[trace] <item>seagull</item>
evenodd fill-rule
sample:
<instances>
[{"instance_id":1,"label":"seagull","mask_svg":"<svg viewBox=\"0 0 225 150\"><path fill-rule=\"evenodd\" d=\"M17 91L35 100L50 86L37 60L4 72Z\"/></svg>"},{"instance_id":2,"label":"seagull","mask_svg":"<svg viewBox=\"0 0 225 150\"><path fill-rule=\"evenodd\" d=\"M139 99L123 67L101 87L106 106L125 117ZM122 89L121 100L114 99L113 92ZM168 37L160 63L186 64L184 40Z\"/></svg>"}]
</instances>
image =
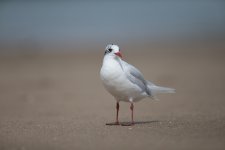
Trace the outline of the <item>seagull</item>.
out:
<instances>
[{"instance_id":1,"label":"seagull","mask_svg":"<svg viewBox=\"0 0 225 150\"><path fill-rule=\"evenodd\" d=\"M122 60L122 55L119 46L118 46L114 44L110 44L106 46L102 65L100 72L100 76L104 86L107 91L115 98L116 102L116 121L112 123L108 123L105 125L125 125L120 123L118 119L119 111L119 103L120 101L129 102L130 104L131 116L131 122L125 124L128 125L134 125L133 113L134 111L134 102L137 102L147 97L154 99L156 94L161 93L175 93L175 89L171 88L164 87L158 86L144 79L143 74L136 68L130 64Z\"/></svg>"}]
</instances>

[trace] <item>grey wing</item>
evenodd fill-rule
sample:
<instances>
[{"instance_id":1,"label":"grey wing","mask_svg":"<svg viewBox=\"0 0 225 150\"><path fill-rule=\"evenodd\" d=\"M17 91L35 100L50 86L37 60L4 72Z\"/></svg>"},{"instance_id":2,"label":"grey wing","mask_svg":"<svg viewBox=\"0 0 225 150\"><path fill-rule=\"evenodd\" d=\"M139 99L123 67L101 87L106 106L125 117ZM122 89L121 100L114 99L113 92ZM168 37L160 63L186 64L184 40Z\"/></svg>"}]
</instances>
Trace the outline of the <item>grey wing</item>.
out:
<instances>
[{"instance_id":1,"label":"grey wing","mask_svg":"<svg viewBox=\"0 0 225 150\"><path fill-rule=\"evenodd\" d=\"M146 81L143 76L141 72L138 69L131 65L125 62L123 62L125 71L128 79L134 84L135 84L143 90L141 91L148 93L146 94L151 95L149 88L148 90L148 86L147 86L149 81Z\"/></svg>"}]
</instances>

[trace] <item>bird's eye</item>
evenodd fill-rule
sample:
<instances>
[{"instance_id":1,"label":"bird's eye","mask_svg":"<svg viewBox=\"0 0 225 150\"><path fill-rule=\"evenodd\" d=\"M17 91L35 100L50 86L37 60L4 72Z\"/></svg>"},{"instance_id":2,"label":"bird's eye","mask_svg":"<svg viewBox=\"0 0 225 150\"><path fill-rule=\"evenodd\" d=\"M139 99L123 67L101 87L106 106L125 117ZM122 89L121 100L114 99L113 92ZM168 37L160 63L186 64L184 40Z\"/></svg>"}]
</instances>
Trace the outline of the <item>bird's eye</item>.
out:
<instances>
[{"instance_id":1,"label":"bird's eye","mask_svg":"<svg viewBox=\"0 0 225 150\"><path fill-rule=\"evenodd\" d=\"M113 49L109 48L108 51L111 52L112 50Z\"/></svg>"}]
</instances>

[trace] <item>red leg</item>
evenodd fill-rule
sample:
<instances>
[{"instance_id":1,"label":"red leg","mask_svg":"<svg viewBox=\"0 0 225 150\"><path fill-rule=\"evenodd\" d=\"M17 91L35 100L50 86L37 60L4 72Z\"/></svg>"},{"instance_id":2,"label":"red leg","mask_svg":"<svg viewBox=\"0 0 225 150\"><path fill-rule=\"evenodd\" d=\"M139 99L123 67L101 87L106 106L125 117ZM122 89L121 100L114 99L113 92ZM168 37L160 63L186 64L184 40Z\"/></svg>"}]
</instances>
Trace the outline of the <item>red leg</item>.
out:
<instances>
[{"instance_id":1,"label":"red leg","mask_svg":"<svg viewBox=\"0 0 225 150\"><path fill-rule=\"evenodd\" d=\"M117 102L116 105L116 121L113 123L106 123L106 125L120 125L118 118L119 112L119 102Z\"/></svg>"},{"instance_id":2,"label":"red leg","mask_svg":"<svg viewBox=\"0 0 225 150\"><path fill-rule=\"evenodd\" d=\"M132 102L130 107L131 111L131 124L134 124L133 114L134 108L134 106Z\"/></svg>"},{"instance_id":3,"label":"red leg","mask_svg":"<svg viewBox=\"0 0 225 150\"><path fill-rule=\"evenodd\" d=\"M116 105L116 111L117 109L116 118L116 124L119 124L118 116L119 114L119 102L117 102Z\"/></svg>"},{"instance_id":4,"label":"red leg","mask_svg":"<svg viewBox=\"0 0 225 150\"><path fill-rule=\"evenodd\" d=\"M131 122L127 123L123 123L120 125L125 126L130 126L134 125L133 114L134 106L132 102L130 106L131 112Z\"/></svg>"}]
</instances>

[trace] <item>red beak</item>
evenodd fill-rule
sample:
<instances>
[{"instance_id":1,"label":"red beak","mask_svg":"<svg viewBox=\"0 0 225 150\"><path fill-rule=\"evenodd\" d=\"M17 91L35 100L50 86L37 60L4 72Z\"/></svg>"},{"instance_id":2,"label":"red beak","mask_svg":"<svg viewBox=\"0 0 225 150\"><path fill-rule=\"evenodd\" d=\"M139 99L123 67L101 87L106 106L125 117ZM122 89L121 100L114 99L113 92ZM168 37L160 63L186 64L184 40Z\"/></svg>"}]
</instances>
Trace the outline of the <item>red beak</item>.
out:
<instances>
[{"instance_id":1,"label":"red beak","mask_svg":"<svg viewBox=\"0 0 225 150\"><path fill-rule=\"evenodd\" d=\"M118 52L114 53L114 54L120 57L121 58L122 58L122 54L119 52Z\"/></svg>"}]
</instances>

